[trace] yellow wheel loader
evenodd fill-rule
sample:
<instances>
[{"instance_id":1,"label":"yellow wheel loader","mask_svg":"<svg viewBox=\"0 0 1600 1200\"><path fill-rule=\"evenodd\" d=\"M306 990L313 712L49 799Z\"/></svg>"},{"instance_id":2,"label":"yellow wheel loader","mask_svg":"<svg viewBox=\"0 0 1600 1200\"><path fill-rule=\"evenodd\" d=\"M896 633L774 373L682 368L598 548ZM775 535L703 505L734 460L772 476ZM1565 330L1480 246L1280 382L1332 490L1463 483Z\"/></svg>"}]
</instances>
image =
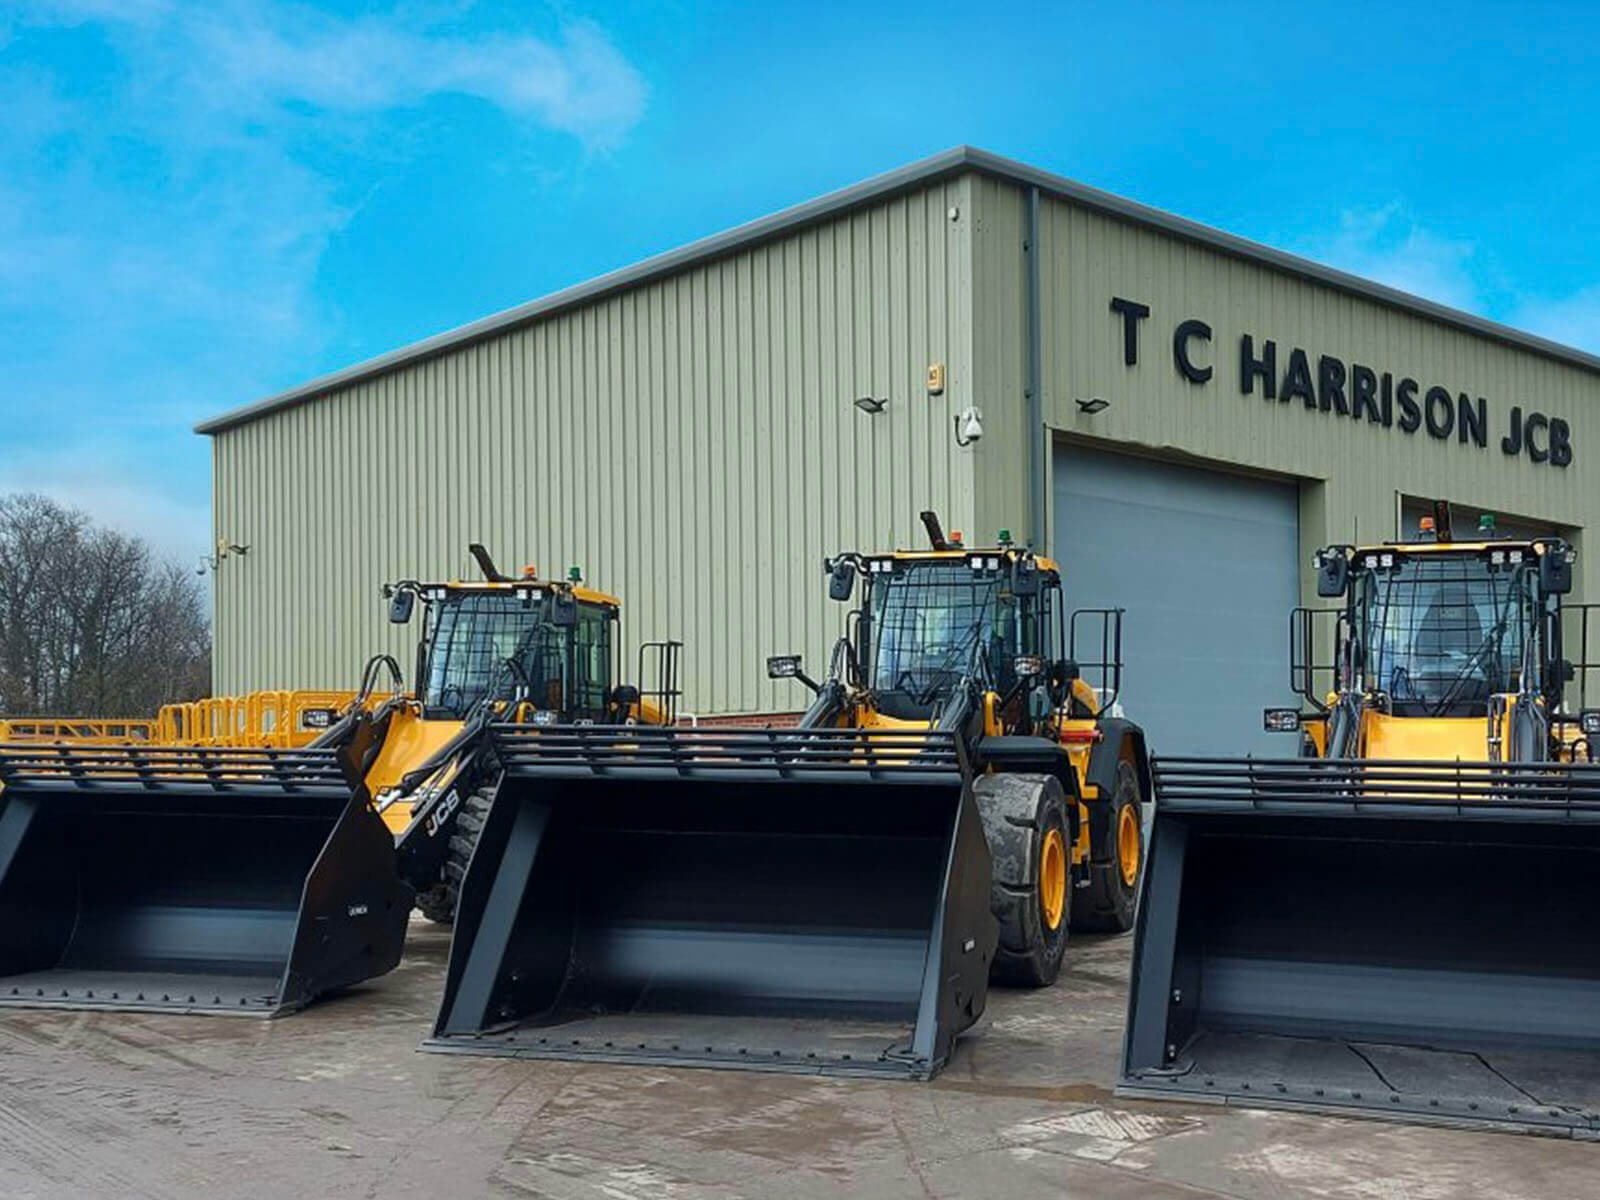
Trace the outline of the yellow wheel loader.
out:
<instances>
[{"instance_id":1,"label":"yellow wheel loader","mask_svg":"<svg viewBox=\"0 0 1600 1200\"><path fill-rule=\"evenodd\" d=\"M299 1008L325 992L383 974L398 964L415 893L445 888L471 853L472 788L491 719L661 720L677 694L668 686L653 705L634 690L610 687L617 602L571 581L508 579L474 546L488 578L481 584L404 582L389 589L392 619L409 620L419 595L428 611L417 655L419 686L408 694L393 659L377 656L342 714L326 709L309 723L327 726L310 746L0 744L0 1006L150 1009L269 1016ZM378 700L377 685L387 673L392 694ZM659 648L674 663L676 642Z\"/></svg>"},{"instance_id":2,"label":"yellow wheel loader","mask_svg":"<svg viewBox=\"0 0 1600 1200\"><path fill-rule=\"evenodd\" d=\"M1140 803L1149 776L1141 731L1106 712L1115 696L1094 690L1071 659L1056 565L1012 544L968 550L925 513L933 548L875 555L844 554L826 563L833 598L849 601L863 584L825 682L810 682L793 655L769 659L769 675L807 682L817 696L798 726L779 728L612 729L496 727L491 738L500 773L461 895L442 1009L426 1048L449 1052L928 1078L945 1064L957 1035L982 1014L990 979L1041 987L1058 974L1069 926L1121 929L1131 922L1142 858ZM1115 678L1120 613L1101 614L1101 672Z\"/></svg>"},{"instance_id":3,"label":"yellow wheel loader","mask_svg":"<svg viewBox=\"0 0 1600 1200\"><path fill-rule=\"evenodd\" d=\"M404 690L394 661L383 656L371 665L361 695L374 686L370 671L385 667L393 680L391 696L365 718L360 701L351 706L348 725L330 731L328 741L354 736L357 727L374 748L367 757L365 784L396 841L401 875L417 891L417 907L433 921L451 921L459 888L490 802L478 769L490 723L660 725L676 720L678 642L644 642L638 663L640 681L651 667L655 686L646 691L616 683L621 659L620 600L582 585L575 567L567 580L541 580L529 568L519 579L502 575L481 545L470 547L484 574L483 581L435 583L406 580L386 588L393 623L409 623L419 598L424 608L412 691Z\"/></svg>"},{"instance_id":4,"label":"yellow wheel loader","mask_svg":"<svg viewBox=\"0 0 1600 1200\"><path fill-rule=\"evenodd\" d=\"M1585 709L1591 606L1567 604L1575 552L1560 538L1498 539L1490 517L1469 539L1454 540L1448 507L1439 505L1416 541L1328 548L1317 555L1318 594L1331 600L1333 662L1318 668L1312 615L1301 609L1292 625L1292 677L1311 709L1266 710L1266 728L1301 737L1299 755L1277 759L1156 759L1152 856L1138 924L1121 1093L1498 1125L1562 1134L1600 1135L1600 935L1592 919L1600 894L1600 712Z\"/></svg>"}]
</instances>

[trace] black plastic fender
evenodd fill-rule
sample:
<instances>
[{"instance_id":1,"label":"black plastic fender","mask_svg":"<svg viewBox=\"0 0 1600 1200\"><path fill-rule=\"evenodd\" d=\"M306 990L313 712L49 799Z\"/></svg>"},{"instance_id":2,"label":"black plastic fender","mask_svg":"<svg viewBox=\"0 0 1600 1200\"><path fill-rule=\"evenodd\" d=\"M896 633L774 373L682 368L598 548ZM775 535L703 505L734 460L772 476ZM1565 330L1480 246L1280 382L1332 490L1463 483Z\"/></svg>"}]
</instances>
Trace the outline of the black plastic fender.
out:
<instances>
[{"instance_id":1,"label":"black plastic fender","mask_svg":"<svg viewBox=\"0 0 1600 1200\"><path fill-rule=\"evenodd\" d=\"M1085 780L1097 789L1097 798L1084 800L1089 813L1092 861L1098 864L1110 861L1109 804L1104 801L1114 792L1117 766L1125 756L1131 759L1138 777L1141 803L1149 803L1153 793L1149 758L1143 729L1134 722L1119 718L1109 718L1099 721L1102 738L1091 750Z\"/></svg>"}]
</instances>

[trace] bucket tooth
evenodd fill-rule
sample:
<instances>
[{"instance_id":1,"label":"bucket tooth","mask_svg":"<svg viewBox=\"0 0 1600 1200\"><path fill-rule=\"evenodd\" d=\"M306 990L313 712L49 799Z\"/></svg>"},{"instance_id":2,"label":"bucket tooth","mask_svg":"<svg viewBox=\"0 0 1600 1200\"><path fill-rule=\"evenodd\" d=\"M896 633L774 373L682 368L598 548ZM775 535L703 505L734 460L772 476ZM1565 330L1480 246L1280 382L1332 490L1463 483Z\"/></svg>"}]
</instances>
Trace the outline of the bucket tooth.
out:
<instances>
[{"instance_id":1,"label":"bucket tooth","mask_svg":"<svg viewBox=\"0 0 1600 1200\"><path fill-rule=\"evenodd\" d=\"M444 998L428 1049L451 1052L927 1078L944 1066L957 1035L982 1013L997 933L988 905L990 862L961 749L950 734L887 735L853 730L679 730L589 726L496 730L494 751L503 768L483 832L463 883Z\"/></svg>"}]
</instances>

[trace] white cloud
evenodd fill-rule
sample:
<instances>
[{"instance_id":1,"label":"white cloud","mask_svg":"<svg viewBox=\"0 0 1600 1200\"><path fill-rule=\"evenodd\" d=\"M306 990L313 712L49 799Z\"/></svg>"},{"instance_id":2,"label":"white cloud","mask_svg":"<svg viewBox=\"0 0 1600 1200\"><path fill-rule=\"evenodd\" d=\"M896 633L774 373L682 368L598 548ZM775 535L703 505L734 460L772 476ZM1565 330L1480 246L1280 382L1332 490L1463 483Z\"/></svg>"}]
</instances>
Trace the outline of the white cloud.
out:
<instances>
[{"instance_id":1,"label":"white cloud","mask_svg":"<svg viewBox=\"0 0 1600 1200\"><path fill-rule=\"evenodd\" d=\"M276 22L241 23L222 12L186 20L182 29L206 67L207 92L229 103L279 104L293 100L333 111L360 113L414 105L436 94L453 93L478 97L513 114L575 136L597 149L615 145L641 117L646 97L644 82L595 25L583 21L567 25L555 43L533 37L501 34L471 38L430 35L371 19L343 21L307 16Z\"/></svg>"},{"instance_id":2,"label":"white cloud","mask_svg":"<svg viewBox=\"0 0 1600 1200\"><path fill-rule=\"evenodd\" d=\"M187 557L209 539L207 443L189 432L190 421L269 391L289 373L314 371L338 313L316 290L325 251L363 201L373 164L425 152L428 127L412 111L445 93L475 98L530 128L568 135L583 155L615 147L641 118L648 97L644 81L598 26L570 20L544 35L513 27L469 28L470 6L339 17L269 0L216 0L211 5L150 0L27 0L0 8L0 323L6 347L0 382L0 490L41 489ZM51 60L27 58L39 30L93 40L92 66L56 73Z\"/></svg>"},{"instance_id":3,"label":"white cloud","mask_svg":"<svg viewBox=\"0 0 1600 1200\"><path fill-rule=\"evenodd\" d=\"M1560 299L1530 299L1523 302L1515 311L1511 319L1513 324L1561 343L1600 354L1600 285L1595 285Z\"/></svg>"},{"instance_id":4,"label":"white cloud","mask_svg":"<svg viewBox=\"0 0 1600 1200\"><path fill-rule=\"evenodd\" d=\"M1316 256L1335 267L1433 301L1469 311L1481 310L1484 297L1474 274L1478 250L1473 242L1443 238L1421 227L1401 202L1395 201L1377 209L1351 209L1342 214L1340 232L1314 249Z\"/></svg>"},{"instance_id":5,"label":"white cloud","mask_svg":"<svg viewBox=\"0 0 1600 1200\"><path fill-rule=\"evenodd\" d=\"M1311 257L1352 273L1464 311L1482 315L1569 346L1600 353L1600 283L1564 296L1544 296L1517 292L1504 286L1503 275L1474 242L1440 236L1421 225L1404 202L1396 200L1381 207L1345 211L1337 234L1311 243L1305 250Z\"/></svg>"},{"instance_id":6,"label":"white cloud","mask_svg":"<svg viewBox=\"0 0 1600 1200\"><path fill-rule=\"evenodd\" d=\"M641 118L648 93L644 81L595 23L579 20L565 21L553 39L508 32L446 33L423 22L393 15L339 18L304 7L238 0L212 5L174 5L164 0L58 0L23 7L22 26L99 24L129 55L142 80L181 102L190 121L205 110L225 112L234 120L257 118L285 104L298 103L337 113L364 114L417 105L436 95L451 93L477 97L511 114L576 137L592 148L614 147Z\"/></svg>"}]
</instances>

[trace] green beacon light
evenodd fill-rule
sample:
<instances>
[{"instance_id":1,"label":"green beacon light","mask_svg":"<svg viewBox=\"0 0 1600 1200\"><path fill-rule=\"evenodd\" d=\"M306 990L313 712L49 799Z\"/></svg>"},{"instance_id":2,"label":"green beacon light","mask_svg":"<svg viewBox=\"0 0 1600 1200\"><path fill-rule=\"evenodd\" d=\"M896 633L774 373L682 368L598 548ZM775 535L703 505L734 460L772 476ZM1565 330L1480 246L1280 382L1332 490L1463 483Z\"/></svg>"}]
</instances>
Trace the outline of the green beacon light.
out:
<instances>
[{"instance_id":1,"label":"green beacon light","mask_svg":"<svg viewBox=\"0 0 1600 1200\"><path fill-rule=\"evenodd\" d=\"M1488 536L1493 536L1495 529L1495 516L1491 513L1482 513L1479 518L1478 527L1480 534Z\"/></svg>"},{"instance_id":2,"label":"green beacon light","mask_svg":"<svg viewBox=\"0 0 1600 1200\"><path fill-rule=\"evenodd\" d=\"M574 565L569 567L568 576L569 581L573 583L580 582L582 578L581 571L578 566Z\"/></svg>"},{"instance_id":3,"label":"green beacon light","mask_svg":"<svg viewBox=\"0 0 1600 1200\"><path fill-rule=\"evenodd\" d=\"M1000 529L998 535L998 544L1002 547L1009 547L1012 543L1012 537L1010 529Z\"/></svg>"}]
</instances>

